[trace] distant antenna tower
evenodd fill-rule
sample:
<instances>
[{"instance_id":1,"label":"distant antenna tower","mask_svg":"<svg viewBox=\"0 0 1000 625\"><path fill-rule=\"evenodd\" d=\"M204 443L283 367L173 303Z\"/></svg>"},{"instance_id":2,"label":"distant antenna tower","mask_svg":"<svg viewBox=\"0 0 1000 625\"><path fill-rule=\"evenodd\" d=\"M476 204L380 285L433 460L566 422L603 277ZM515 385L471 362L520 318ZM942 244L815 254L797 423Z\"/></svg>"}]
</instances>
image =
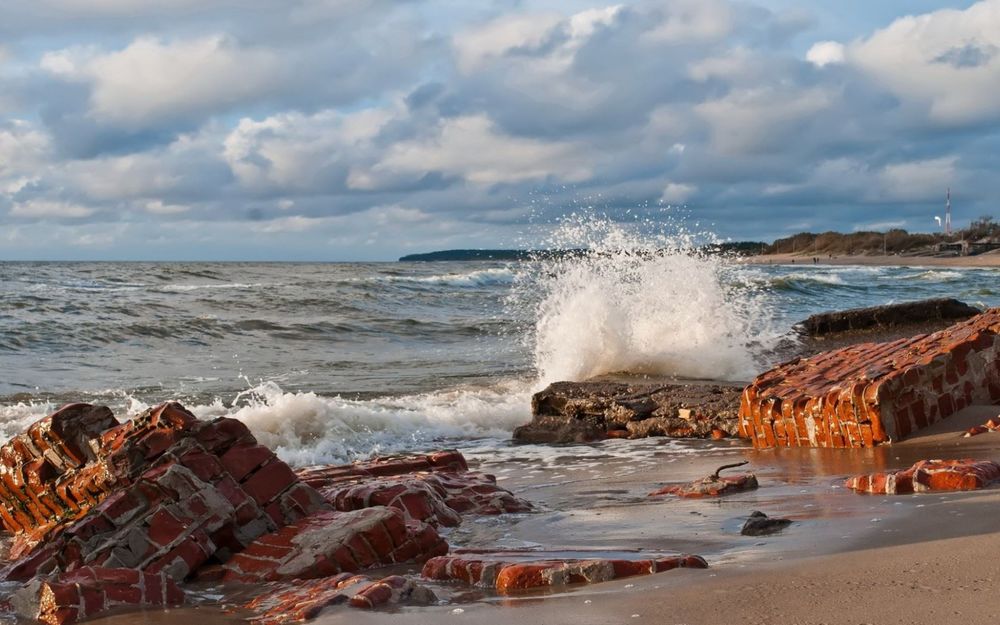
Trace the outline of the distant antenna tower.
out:
<instances>
[{"instance_id":1,"label":"distant antenna tower","mask_svg":"<svg viewBox=\"0 0 1000 625\"><path fill-rule=\"evenodd\" d=\"M952 233L952 214L950 194L950 186L947 190L946 203L946 212L944 224L944 231L945 235L950 236Z\"/></svg>"}]
</instances>

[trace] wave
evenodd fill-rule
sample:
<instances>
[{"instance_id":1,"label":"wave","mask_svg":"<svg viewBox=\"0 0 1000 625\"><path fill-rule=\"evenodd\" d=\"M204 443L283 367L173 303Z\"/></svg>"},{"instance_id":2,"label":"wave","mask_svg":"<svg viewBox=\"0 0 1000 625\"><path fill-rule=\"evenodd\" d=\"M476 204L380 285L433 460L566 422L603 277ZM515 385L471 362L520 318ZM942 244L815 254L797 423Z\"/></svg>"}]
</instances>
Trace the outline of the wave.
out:
<instances>
[{"instance_id":1,"label":"wave","mask_svg":"<svg viewBox=\"0 0 1000 625\"><path fill-rule=\"evenodd\" d=\"M962 272L951 270L928 270L920 273L904 276L903 279L914 279L935 282L948 282L960 280L966 277Z\"/></svg>"},{"instance_id":2,"label":"wave","mask_svg":"<svg viewBox=\"0 0 1000 625\"><path fill-rule=\"evenodd\" d=\"M598 219L584 219L565 224L555 233L552 247L591 250L585 255L544 261L521 280L512 305L522 307L537 293L541 293L534 306L534 325L528 334L533 342L535 365L541 381L578 380L621 371L692 378L747 379L755 372L755 353L778 336L769 326L772 316L762 292L737 265L722 257L699 254L692 238L682 233L649 235L633 233L621 225Z\"/></svg>"},{"instance_id":3,"label":"wave","mask_svg":"<svg viewBox=\"0 0 1000 625\"><path fill-rule=\"evenodd\" d=\"M260 443L271 448L285 461L297 466L343 463L374 456L455 445L458 440L488 440L495 446L509 440L513 428L529 420L531 385L516 381L505 381L491 387L459 388L405 396L358 400L318 395L312 392L285 392L275 381L267 381L240 393L228 403L219 398L207 404L186 405L197 417L204 419L226 416L238 419L249 427ZM8 439L58 407L55 403L42 401L0 406L0 435ZM133 416L150 406L132 396L125 396L123 404L114 408L119 416Z\"/></svg>"},{"instance_id":4,"label":"wave","mask_svg":"<svg viewBox=\"0 0 1000 625\"><path fill-rule=\"evenodd\" d=\"M358 282L370 282L424 285L435 285L455 287L485 287L512 284L515 279L515 272L508 268L489 268L463 273L454 273L424 276L392 275L383 275L372 278L359 278L351 281Z\"/></svg>"},{"instance_id":5,"label":"wave","mask_svg":"<svg viewBox=\"0 0 1000 625\"><path fill-rule=\"evenodd\" d=\"M209 289L214 290L237 289L252 289L267 286L261 283L228 283L224 284L191 284L169 285L164 285L156 287L151 290L165 292L188 292Z\"/></svg>"}]
</instances>

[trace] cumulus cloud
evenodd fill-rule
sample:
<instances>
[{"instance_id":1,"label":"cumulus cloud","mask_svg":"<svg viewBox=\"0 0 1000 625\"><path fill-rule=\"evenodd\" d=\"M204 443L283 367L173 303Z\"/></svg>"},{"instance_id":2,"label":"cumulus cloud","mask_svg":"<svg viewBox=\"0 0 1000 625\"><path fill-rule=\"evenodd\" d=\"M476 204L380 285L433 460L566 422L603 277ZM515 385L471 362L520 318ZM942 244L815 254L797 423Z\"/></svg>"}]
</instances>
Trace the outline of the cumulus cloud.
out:
<instances>
[{"instance_id":1,"label":"cumulus cloud","mask_svg":"<svg viewBox=\"0 0 1000 625\"><path fill-rule=\"evenodd\" d=\"M948 184L963 188L958 215L987 212L1000 189L994 177L1000 134L994 127L1000 108L1000 0L885 21L852 21L853 33L828 27L816 2L781 10L734 0L648 0L640 2L555 3L544 0L486 4L401 3L388 0L215 0L195 4L189 0L48 0L16 5L0 0L10 18L0 23L7 54L0 73L0 230L21 232L15 252L37 258L57 240L66 254L120 249L124 255L239 257L248 248L261 257L350 257L386 257L427 247L499 245L531 220L543 221L587 204L614 215L645 206L687 205L732 238L766 238L803 224L822 229L893 223L922 227Z\"/></svg>"},{"instance_id":2,"label":"cumulus cloud","mask_svg":"<svg viewBox=\"0 0 1000 625\"><path fill-rule=\"evenodd\" d=\"M845 60L845 46L841 43L834 41L823 41L813 44L807 52L806 59L811 63L819 67L834 64L842 64Z\"/></svg>"},{"instance_id":3,"label":"cumulus cloud","mask_svg":"<svg viewBox=\"0 0 1000 625\"><path fill-rule=\"evenodd\" d=\"M586 146L563 141L542 141L531 138L512 136L499 131L491 120L483 114L445 120L430 137L394 144L378 163L367 169L353 169L348 180L350 187L358 189L374 189L393 182L400 178L421 177L437 173L461 178L475 184L488 185L554 178L561 181L577 182L588 178L592 172L592 158L587 152Z\"/></svg>"},{"instance_id":4,"label":"cumulus cloud","mask_svg":"<svg viewBox=\"0 0 1000 625\"><path fill-rule=\"evenodd\" d=\"M196 39L165 42L157 38L143 37L135 40L122 50L108 53L97 53L89 49L72 49L46 53L41 60L42 68L61 78L88 84L91 88L90 111L98 119L115 122L127 127L142 126L154 121L189 115L231 106L280 85L280 62L274 51L242 46L225 36L214 35Z\"/></svg>"},{"instance_id":5,"label":"cumulus cloud","mask_svg":"<svg viewBox=\"0 0 1000 625\"><path fill-rule=\"evenodd\" d=\"M946 124L965 124L997 119L1000 115L1000 108L996 103L1000 94L1000 20L1000 3L996 0L983 0L964 10L944 9L923 15L902 17L871 35L852 44L848 49L848 61L890 89L904 104L923 110L934 121Z\"/></svg>"}]
</instances>

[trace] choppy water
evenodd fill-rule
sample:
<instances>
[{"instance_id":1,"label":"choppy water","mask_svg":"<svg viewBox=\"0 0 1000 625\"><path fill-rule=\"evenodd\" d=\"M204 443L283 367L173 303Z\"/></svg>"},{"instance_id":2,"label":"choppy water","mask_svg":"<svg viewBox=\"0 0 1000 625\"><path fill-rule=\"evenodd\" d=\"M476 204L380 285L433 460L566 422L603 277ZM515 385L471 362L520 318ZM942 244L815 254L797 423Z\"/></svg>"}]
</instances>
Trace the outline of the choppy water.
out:
<instances>
[{"instance_id":1,"label":"choppy water","mask_svg":"<svg viewBox=\"0 0 1000 625\"><path fill-rule=\"evenodd\" d=\"M1000 305L1000 270L983 269L798 266L742 266L680 253L659 257L604 256L557 263L354 263L322 264L208 263L0 263L0 435L7 436L61 403L72 400L108 403L121 415L168 398L180 399L201 416L229 414L245 420L263 440L292 462L338 461L374 453L429 447L475 438L481 446L501 445L513 427L529 419L529 393L547 380L585 376L625 369L693 377L747 378L753 373L767 344L794 322L819 311L941 296L956 297L981 306Z\"/></svg>"}]
</instances>

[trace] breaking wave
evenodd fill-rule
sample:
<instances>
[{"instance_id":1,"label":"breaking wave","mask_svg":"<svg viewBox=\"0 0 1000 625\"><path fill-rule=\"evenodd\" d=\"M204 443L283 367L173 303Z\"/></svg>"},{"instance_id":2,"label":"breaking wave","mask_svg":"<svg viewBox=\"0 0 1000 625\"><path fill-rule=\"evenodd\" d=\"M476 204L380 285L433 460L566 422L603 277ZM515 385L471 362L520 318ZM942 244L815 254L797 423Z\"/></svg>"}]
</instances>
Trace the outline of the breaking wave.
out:
<instances>
[{"instance_id":1,"label":"breaking wave","mask_svg":"<svg viewBox=\"0 0 1000 625\"><path fill-rule=\"evenodd\" d=\"M769 328L770 310L762 291L739 266L722 256L705 254L696 247L696 237L683 233L647 232L605 220L585 218L568 221L553 236L552 247L588 250L581 254L542 261L533 273L520 281L515 299L520 305L537 292L530 338L540 382L584 379L607 373L621 372L715 379L747 379L755 371L755 354L778 336Z\"/></svg>"}]
</instances>

